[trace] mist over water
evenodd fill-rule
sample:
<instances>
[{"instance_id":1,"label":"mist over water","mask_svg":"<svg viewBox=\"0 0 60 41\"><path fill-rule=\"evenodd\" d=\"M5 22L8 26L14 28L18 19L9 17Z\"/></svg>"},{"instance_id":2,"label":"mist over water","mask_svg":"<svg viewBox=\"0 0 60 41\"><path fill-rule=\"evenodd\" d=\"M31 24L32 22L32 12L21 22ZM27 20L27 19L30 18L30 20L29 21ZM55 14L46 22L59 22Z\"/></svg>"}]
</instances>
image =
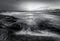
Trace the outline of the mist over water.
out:
<instances>
[{"instance_id":1,"label":"mist over water","mask_svg":"<svg viewBox=\"0 0 60 41\"><path fill-rule=\"evenodd\" d=\"M15 38L19 36L26 36L26 37L28 36L28 37L30 36L30 37L48 37L49 38L49 37L53 37L54 38L55 37L55 38L59 38L58 40L60 39L60 28L59 27L60 27L60 22L59 21L60 19L59 18L60 18L60 16L54 15L54 14L50 14L46 12L34 12L34 11L32 12L30 11L30 12L4 12L4 13L2 12L2 13L0 13L3 16L3 18L1 17L2 18L1 21L4 25L5 28L8 28L9 30L8 30L9 31L9 35L13 35ZM10 17L10 20L12 21L12 20L17 20L15 22L10 22L10 21L8 21ZM8 36L11 37L11 36ZM3 21L5 21L3 22ZM5 16L5 17L4 17ZM14 18L13 17L14 17ZM13 18L13 19L12 19ZM8 24L9 23L9 24ZM3 27L3 26L2 26ZM15 35L15 36L14 36ZM21 38L21 37L20 38ZM13 38L14 39L14 38ZM12 40L12 39L11 40Z\"/></svg>"}]
</instances>

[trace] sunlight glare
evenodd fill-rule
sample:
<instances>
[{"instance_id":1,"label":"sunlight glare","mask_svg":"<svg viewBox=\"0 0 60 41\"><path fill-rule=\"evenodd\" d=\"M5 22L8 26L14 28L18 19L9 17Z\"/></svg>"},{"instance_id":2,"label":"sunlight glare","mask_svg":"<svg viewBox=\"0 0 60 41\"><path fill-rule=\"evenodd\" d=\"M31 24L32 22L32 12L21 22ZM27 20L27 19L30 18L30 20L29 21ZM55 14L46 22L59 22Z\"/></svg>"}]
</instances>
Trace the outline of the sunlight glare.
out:
<instances>
[{"instance_id":1,"label":"sunlight glare","mask_svg":"<svg viewBox=\"0 0 60 41\"><path fill-rule=\"evenodd\" d=\"M32 11L37 10L41 10L46 9L47 6L46 5L41 3L36 3L32 2L30 3L25 3L21 4L21 8L24 10Z\"/></svg>"}]
</instances>

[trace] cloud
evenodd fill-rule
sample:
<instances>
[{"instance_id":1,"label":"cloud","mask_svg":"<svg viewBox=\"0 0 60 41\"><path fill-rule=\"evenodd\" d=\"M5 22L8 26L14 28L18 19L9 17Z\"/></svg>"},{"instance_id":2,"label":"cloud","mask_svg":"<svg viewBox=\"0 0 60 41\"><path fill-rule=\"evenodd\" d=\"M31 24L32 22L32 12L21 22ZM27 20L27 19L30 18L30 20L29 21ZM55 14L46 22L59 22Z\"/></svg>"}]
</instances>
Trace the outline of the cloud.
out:
<instances>
[{"instance_id":1,"label":"cloud","mask_svg":"<svg viewBox=\"0 0 60 41\"><path fill-rule=\"evenodd\" d=\"M3 9L8 10L19 10L17 9L20 3L21 6L21 3L28 2L34 2L32 3L37 2L38 4L38 2L42 3L46 5L50 8L56 8L54 7L59 8L60 8L60 4L59 6L60 2L60 0L0 0L0 10L5 10ZM21 7L20 10L22 10Z\"/></svg>"}]
</instances>

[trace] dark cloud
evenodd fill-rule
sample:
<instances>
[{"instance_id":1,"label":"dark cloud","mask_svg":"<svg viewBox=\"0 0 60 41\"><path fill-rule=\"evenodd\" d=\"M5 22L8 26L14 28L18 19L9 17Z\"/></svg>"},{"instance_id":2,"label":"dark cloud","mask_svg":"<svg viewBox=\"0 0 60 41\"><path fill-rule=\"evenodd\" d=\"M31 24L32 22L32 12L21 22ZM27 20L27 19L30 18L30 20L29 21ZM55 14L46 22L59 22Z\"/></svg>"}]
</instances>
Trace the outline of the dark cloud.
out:
<instances>
[{"instance_id":1,"label":"dark cloud","mask_svg":"<svg viewBox=\"0 0 60 41\"><path fill-rule=\"evenodd\" d=\"M14 1L10 0L0 0L0 10L4 10L15 9L14 4L16 4L17 1L13 0Z\"/></svg>"}]
</instances>

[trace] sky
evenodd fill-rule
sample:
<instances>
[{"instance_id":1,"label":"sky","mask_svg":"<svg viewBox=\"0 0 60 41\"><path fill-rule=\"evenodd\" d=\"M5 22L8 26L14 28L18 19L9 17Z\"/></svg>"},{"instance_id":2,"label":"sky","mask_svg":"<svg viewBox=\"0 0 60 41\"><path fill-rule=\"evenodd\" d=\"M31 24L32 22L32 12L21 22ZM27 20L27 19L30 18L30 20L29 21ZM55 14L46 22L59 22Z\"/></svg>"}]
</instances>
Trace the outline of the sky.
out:
<instances>
[{"instance_id":1,"label":"sky","mask_svg":"<svg viewBox=\"0 0 60 41\"><path fill-rule=\"evenodd\" d=\"M51 9L60 8L60 0L0 0L0 10L37 10L46 9L47 8L48 9L53 8Z\"/></svg>"}]
</instances>

